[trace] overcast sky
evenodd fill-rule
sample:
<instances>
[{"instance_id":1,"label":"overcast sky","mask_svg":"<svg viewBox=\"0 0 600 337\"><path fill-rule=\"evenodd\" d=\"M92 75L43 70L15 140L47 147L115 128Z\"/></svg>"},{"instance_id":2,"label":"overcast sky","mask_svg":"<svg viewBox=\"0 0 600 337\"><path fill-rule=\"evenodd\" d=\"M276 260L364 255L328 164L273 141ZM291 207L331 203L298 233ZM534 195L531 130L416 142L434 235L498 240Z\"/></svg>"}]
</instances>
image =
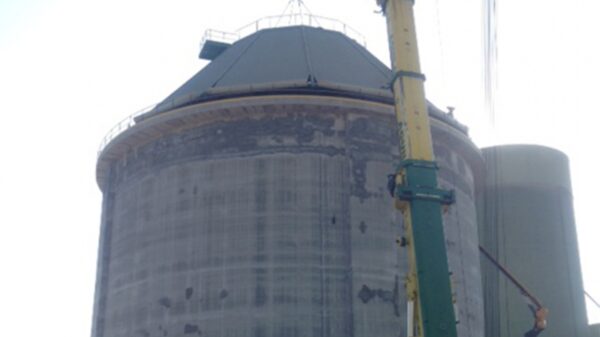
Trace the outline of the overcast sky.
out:
<instances>
[{"instance_id":1,"label":"overcast sky","mask_svg":"<svg viewBox=\"0 0 600 337\"><path fill-rule=\"evenodd\" d=\"M37 334L65 337L88 336L90 332L100 216L101 194L95 183L96 150L103 136L118 121L141 108L160 101L207 63L197 59L199 42L206 28L233 30L260 17L282 13L287 0L225 1L176 0L166 1L0 0L0 152L3 158L0 173L0 289L1 335L16 337ZM599 120L597 104L600 51L598 45L600 2L596 0L498 0L500 13L499 32L499 93L495 130L489 126L483 108L482 71L481 0L417 0L417 12L423 67L427 77L428 98L440 107L455 106L457 118L470 127L472 136L479 146L508 143L533 143L556 147L570 155L579 241L585 287L591 294L600 299L600 273L596 259L600 256L600 230L595 212L600 186L597 176L600 135L596 131ZM369 50L389 65L384 19L375 12L375 0L304 0L313 13L341 19L366 35ZM588 304L589 320L600 323L600 310Z\"/></svg>"}]
</instances>

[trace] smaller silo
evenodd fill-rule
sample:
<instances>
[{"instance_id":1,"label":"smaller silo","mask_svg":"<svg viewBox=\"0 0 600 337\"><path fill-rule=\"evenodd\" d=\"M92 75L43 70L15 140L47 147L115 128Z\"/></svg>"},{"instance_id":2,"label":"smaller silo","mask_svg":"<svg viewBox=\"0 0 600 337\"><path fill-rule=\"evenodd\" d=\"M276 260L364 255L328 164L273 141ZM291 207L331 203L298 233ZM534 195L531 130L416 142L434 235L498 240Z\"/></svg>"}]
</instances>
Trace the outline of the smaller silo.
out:
<instances>
[{"instance_id":1,"label":"smaller silo","mask_svg":"<svg viewBox=\"0 0 600 337\"><path fill-rule=\"evenodd\" d=\"M589 337L600 337L600 324L589 325Z\"/></svg>"},{"instance_id":2,"label":"smaller silo","mask_svg":"<svg viewBox=\"0 0 600 337\"><path fill-rule=\"evenodd\" d=\"M485 182L479 192L478 207L480 243L488 250L520 280L549 310L548 325L543 337L583 337L587 335L587 324L575 225L568 157L561 152L547 147L528 145L512 145L487 148L482 150L486 164ZM518 290L488 261L482 259L482 271L484 291L486 337L504 337L521 336L534 325L532 314Z\"/></svg>"}]
</instances>

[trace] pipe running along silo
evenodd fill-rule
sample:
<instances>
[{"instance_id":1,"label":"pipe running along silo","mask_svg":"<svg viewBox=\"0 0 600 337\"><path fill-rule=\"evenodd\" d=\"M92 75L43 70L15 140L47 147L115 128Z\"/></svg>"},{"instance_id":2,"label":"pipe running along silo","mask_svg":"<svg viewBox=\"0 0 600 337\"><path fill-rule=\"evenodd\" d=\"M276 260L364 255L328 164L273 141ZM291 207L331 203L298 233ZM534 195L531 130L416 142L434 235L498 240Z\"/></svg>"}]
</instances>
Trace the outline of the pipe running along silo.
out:
<instances>
[{"instance_id":1,"label":"pipe running along silo","mask_svg":"<svg viewBox=\"0 0 600 337\"><path fill-rule=\"evenodd\" d=\"M223 49L211 62L152 111L137 118L136 124L112 140L102 151L97 164L97 179L104 196L93 333L97 337L166 336L342 337L357 336L395 337L404 333L406 253L394 243L401 234L401 218L386 190L387 174L392 173L398 157L398 143L389 84L391 71L359 44L341 33L312 27L296 26L259 31ZM456 191L457 202L444 217L449 260L457 294L460 336L479 337L483 334L483 311L473 182L483 166L481 156L468 137L465 128L436 108L430 106L435 150L440 170L440 185Z\"/></svg>"},{"instance_id":2,"label":"pipe running along silo","mask_svg":"<svg viewBox=\"0 0 600 337\"><path fill-rule=\"evenodd\" d=\"M548 326L541 336L548 337L584 337L588 335L582 278L578 251L568 159L561 151L545 147L532 145L508 145L482 149L486 164L484 185L478 198L479 230L482 245L541 301L548 310ZM486 337L510 337L520 335L533 327L533 316L518 289L487 260L481 259L484 289Z\"/></svg>"}]
</instances>

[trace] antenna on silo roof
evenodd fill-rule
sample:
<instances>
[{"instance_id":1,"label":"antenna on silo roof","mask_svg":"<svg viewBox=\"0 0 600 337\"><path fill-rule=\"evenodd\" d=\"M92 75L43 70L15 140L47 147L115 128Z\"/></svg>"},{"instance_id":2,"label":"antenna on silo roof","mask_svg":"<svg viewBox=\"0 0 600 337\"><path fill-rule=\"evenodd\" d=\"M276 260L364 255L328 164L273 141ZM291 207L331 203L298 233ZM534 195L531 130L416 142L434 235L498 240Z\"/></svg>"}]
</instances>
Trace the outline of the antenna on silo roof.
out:
<instances>
[{"instance_id":1,"label":"antenna on silo roof","mask_svg":"<svg viewBox=\"0 0 600 337\"><path fill-rule=\"evenodd\" d=\"M288 24L304 24L304 17L310 17L316 20L312 13L308 7L303 0L289 0L277 23L277 25L279 24L281 19L286 18L289 20Z\"/></svg>"}]
</instances>

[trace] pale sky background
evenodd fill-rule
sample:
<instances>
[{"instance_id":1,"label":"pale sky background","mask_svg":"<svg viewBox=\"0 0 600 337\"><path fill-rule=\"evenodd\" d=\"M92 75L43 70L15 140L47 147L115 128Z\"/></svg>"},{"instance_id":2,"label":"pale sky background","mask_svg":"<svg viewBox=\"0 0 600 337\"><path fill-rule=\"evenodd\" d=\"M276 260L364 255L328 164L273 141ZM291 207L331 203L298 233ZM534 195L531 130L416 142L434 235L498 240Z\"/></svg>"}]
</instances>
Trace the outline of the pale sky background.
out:
<instances>
[{"instance_id":1,"label":"pale sky background","mask_svg":"<svg viewBox=\"0 0 600 337\"><path fill-rule=\"evenodd\" d=\"M207 63L197 58L200 40L206 28L233 30L263 16L281 14L288 0L234 0L228 1L174 0L168 1L0 0L0 152L2 156L0 179L0 335L14 337L38 335L69 337L90 336L100 214L101 194L95 182L96 149L104 135L118 121L141 108L160 101ZM600 230L595 211L600 190L598 153L600 112L597 106L600 51L598 47L600 0L499 0L499 86L496 130L492 131L483 112L482 70L481 0L417 0L417 14L423 69L427 76L428 98L440 107L455 106L457 118L470 127L472 136L479 146L504 143L536 143L558 148L570 155L580 251L586 290L600 300L600 273L597 260L600 256ZM376 14L375 0L304 0L313 13L343 20L366 35L370 51L389 65L384 18ZM587 303L590 322L600 322L600 310Z\"/></svg>"}]
</instances>

